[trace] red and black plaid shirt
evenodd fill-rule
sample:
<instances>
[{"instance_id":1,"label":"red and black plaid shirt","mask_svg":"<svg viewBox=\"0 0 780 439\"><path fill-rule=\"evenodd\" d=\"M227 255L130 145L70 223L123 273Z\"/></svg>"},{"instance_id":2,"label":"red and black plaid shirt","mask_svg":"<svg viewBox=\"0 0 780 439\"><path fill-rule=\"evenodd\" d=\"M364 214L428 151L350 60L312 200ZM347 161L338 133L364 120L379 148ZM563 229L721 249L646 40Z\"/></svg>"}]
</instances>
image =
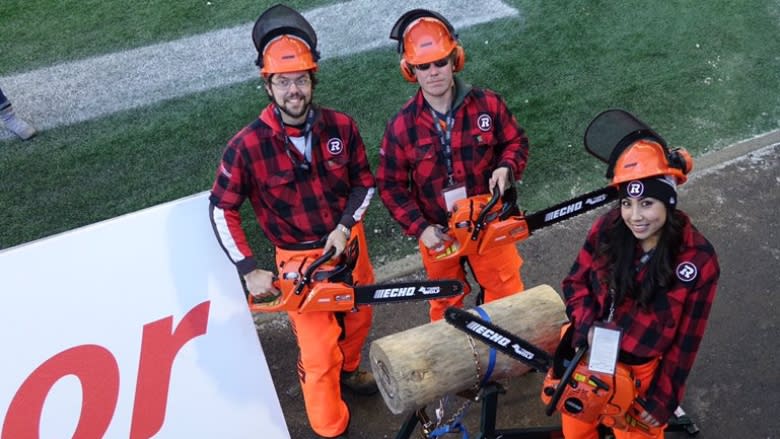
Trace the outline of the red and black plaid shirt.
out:
<instances>
[{"instance_id":1,"label":"red and black plaid shirt","mask_svg":"<svg viewBox=\"0 0 780 439\"><path fill-rule=\"evenodd\" d=\"M447 224L447 211L442 191L446 187L448 178L443 148L431 111L425 102L422 91L416 94L387 125L380 149L380 158L377 174L377 185L383 202L408 235L418 237L429 224ZM492 173L497 167L506 166L512 170L515 179L519 180L526 166L528 151L528 139L499 95L489 90L473 88L466 92L462 102L453 109L454 122L451 140L454 183L465 183L468 196L490 193L488 182ZM456 78L457 88L467 87Z\"/></svg>"},{"instance_id":2,"label":"red and black plaid shirt","mask_svg":"<svg viewBox=\"0 0 780 439\"><path fill-rule=\"evenodd\" d=\"M683 396L686 380L696 357L715 295L720 271L714 248L695 228L684 213L677 211L684 218L683 243L674 263L676 274L674 282L667 291L656 295L654 302L644 310L630 297L626 296L622 304L616 307L613 322L622 330L621 351L640 358L662 358L659 367L645 397L645 409L656 419L663 422L670 418ZM586 344L588 331L592 324L607 317L610 300L606 262L595 255L595 248L605 239L608 226L621 219L619 208L606 213L594 223L570 273L562 283L567 312L575 327L574 345ZM638 282L645 275L646 267L642 267L637 273ZM641 247L637 246L636 264L643 253Z\"/></svg>"},{"instance_id":3,"label":"red and black plaid shirt","mask_svg":"<svg viewBox=\"0 0 780 439\"><path fill-rule=\"evenodd\" d=\"M239 209L245 199L249 199L261 228L273 245L283 248L320 240L333 230L342 218L353 188L373 188L375 183L369 167L364 145L355 121L344 113L317 107L311 131L312 154L309 172L300 168L303 158L292 144L289 151L299 159L292 161L286 150L284 133L270 103L255 121L243 129L230 140L224 152L210 196L214 229L221 244L241 272L246 273L255 268L255 261L241 225ZM363 216L368 199L353 213ZM349 226L360 218L353 218ZM372 190L366 195L369 200Z\"/></svg>"}]
</instances>

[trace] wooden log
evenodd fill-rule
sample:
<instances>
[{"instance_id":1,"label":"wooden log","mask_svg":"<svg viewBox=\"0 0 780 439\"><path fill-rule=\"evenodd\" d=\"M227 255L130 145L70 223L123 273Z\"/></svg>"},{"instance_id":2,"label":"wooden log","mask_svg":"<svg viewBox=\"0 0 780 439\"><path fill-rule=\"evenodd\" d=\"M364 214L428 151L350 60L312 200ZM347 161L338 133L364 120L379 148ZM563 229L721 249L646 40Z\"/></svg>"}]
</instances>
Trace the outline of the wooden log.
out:
<instances>
[{"instance_id":1,"label":"wooden log","mask_svg":"<svg viewBox=\"0 0 780 439\"><path fill-rule=\"evenodd\" d=\"M392 413L399 414L417 409L438 399L445 395L473 388L484 379L489 363L490 347L479 341L469 342L470 337L442 320L413 328L375 340L370 346L369 355L371 367L384 401ZM514 334L549 352L553 352L558 343L561 325L567 321L564 304L557 292L548 285L540 285L522 292L481 306L492 322ZM489 380L493 381L525 374L530 370L528 366L500 352L496 352L494 368Z\"/></svg>"}]
</instances>

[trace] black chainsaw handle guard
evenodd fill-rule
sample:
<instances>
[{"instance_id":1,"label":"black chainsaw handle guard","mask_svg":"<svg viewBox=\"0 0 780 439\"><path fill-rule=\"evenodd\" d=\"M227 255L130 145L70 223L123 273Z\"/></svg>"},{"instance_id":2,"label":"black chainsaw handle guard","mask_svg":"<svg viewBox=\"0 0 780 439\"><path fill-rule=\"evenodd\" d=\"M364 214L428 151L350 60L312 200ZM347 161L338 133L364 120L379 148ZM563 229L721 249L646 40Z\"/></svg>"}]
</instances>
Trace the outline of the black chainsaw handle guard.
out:
<instances>
[{"instance_id":1,"label":"black chainsaw handle guard","mask_svg":"<svg viewBox=\"0 0 780 439\"><path fill-rule=\"evenodd\" d=\"M304 273L301 281L297 284L293 294L300 295L304 288L310 284L314 274L318 268L324 264L328 261L335 255L336 251L336 247L331 247L328 251L323 254L318 258L311 263Z\"/></svg>"},{"instance_id":2,"label":"black chainsaw handle guard","mask_svg":"<svg viewBox=\"0 0 780 439\"><path fill-rule=\"evenodd\" d=\"M557 405L570 381L574 371L580 362L587 350L586 345L578 349L570 363L562 375L554 394L552 396L546 408L545 412L547 416L551 416L555 412Z\"/></svg>"},{"instance_id":3,"label":"black chainsaw handle guard","mask_svg":"<svg viewBox=\"0 0 780 439\"><path fill-rule=\"evenodd\" d=\"M484 229L487 223L486 218L489 213L498 202L500 198L500 192L497 184L493 189L491 198L481 211L475 222L474 228L472 232L471 238L472 242L477 240L482 229Z\"/></svg>"}]
</instances>

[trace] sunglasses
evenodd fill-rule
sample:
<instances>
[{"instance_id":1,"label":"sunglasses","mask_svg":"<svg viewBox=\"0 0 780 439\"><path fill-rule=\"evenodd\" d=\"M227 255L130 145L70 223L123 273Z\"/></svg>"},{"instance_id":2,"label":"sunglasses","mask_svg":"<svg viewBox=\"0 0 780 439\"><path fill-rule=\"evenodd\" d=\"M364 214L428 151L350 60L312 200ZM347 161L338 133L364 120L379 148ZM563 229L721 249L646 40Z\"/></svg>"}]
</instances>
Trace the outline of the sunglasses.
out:
<instances>
[{"instance_id":1,"label":"sunglasses","mask_svg":"<svg viewBox=\"0 0 780 439\"><path fill-rule=\"evenodd\" d=\"M414 65L414 69L422 71L428 70L431 66L432 64L440 68L444 67L448 65L450 61L450 57L447 57L436 61L432 63L426 63Z\"/></svg>"}]
</instances>

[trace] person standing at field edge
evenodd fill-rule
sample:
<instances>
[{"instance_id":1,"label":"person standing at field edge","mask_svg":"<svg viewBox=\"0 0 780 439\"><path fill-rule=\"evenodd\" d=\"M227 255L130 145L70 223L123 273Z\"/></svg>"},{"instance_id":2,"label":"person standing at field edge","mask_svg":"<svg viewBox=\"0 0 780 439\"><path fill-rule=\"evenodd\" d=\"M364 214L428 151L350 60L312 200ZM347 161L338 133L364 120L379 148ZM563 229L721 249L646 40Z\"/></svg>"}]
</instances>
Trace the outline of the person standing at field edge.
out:
<instances>
[{"instance_id":1,"label":"person standing at field edge","mask_svg":"<svg viewBox=\"0 0 780 439\"><path fill-rule=\"evenodd\" d=\"M275 247L277 272L281 273L285 261L304 252L313 259L335 247L338 258L352 233L358 236L359 256L351 277L356 284L371 284L374 278L361 221L374 191L374 179L370 171L364 145L354 120L344 113L313 104L313 92L317 83L317 37L311 26L299 12L282 5L275 5L261 14L253 28L253 40L258 53L257 63L270 101L257 118L229 141L217 171L210 198L210 214L215 233L221 245L242 276L249 293L259 299L275 300L281 293L274 285L274 271L258 267L241 225L240 206L248 199L264 234ZM362 348L371 327L372 309L364 305L351 312L287 312L299 349L298 371L308 420L315 433L321 438L346 438L351 412L340 394L342 386L358 394L371 395L378 390L372 374L359 369Z\"/></svg>"},{"instance_id":2,"label":"person standing at field edge","mask_svg":"<svg viewBox=\"0 0 780 439\"><path fill-rule=\"evenodd\" d=\"M472 289L466 281L465 264L469 264L486 303L524 290L520 274L523 261L515 245L496 246L484 254L457 258L436 258L453 243L445 230L453 203L469 196L491 193L496 186L502 195L522 176L528 157L528 138L507 107L502 97L490 90L470 86L455 76L465 65L465 51L458 41L452 25L440 14L424 9L415 9L402 14L393 27L390 38L398 41L401 74L407 81L419 84L419 90L388 123L381 143L377 182L382 201L406 234L418 239L423 264L430 279L458 279L465 284L464 294L457 297L430 301L429 317L433 321L441 319L448 306L463 306L464 296Z\"/></svg>"}]
</instances>

